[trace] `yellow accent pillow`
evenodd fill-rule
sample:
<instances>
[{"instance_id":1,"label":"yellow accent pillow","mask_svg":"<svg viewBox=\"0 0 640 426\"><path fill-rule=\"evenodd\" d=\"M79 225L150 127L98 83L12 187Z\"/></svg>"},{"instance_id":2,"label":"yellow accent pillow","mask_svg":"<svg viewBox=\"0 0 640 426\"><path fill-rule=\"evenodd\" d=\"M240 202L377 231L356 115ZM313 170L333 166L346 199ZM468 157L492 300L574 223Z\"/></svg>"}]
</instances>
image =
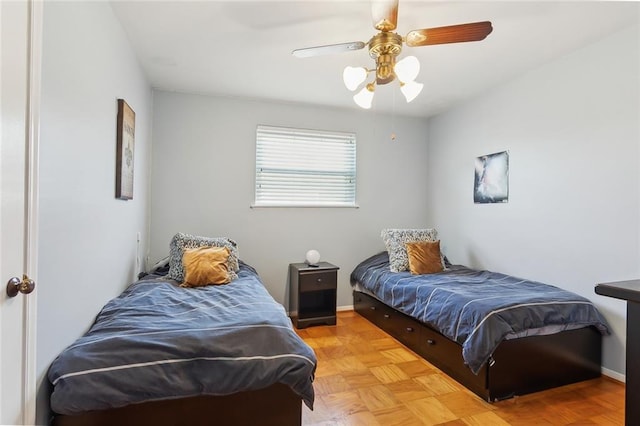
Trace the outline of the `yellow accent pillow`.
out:
<instances>
[{"instance_id":1,"label":"yellow accent pillow","mask_svg":"<svg viewBox=\"0 0 640 426\"><path fill-rule=\"evenodd\" d=\"M228 261L230 253L228 247L200 247L192 249L185 249L182 259L185 273L184 282L180 285L183 287L195 287L206 286L212 284L225 284L231 282Z\"/></svg>"},{"instance_id":2,"label":"yellow accent pillow","mask_svg":"<svg viewBox=\"0 0 640 426\"><path fill-rule=\"evenodd\" d=\"M429 241L423 241L410 243L406 243L407 255L408 255L409 269L412 274L429 274L443 271L440 249L440 241L438 240L433 242Z\"/></svg>"}]
</instances>

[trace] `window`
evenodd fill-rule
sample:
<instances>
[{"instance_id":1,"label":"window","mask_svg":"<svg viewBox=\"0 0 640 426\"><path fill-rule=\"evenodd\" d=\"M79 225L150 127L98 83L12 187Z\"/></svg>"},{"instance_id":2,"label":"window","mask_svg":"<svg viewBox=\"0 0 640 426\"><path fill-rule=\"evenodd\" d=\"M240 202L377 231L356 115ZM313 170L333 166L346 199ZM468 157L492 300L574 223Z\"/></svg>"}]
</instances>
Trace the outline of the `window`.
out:
<instances>
[{"instance_id":1,"label":"window","mask_svg":"<svg viewBox=\"0 0 640 426\"><path fill-rule=\"evenodd\" d=\"M316 206L355 207L356 163L356 138L354 133L348 133L275 127L258 125L256 135L256 177L255 206Z\"/></svg>"}]
</instances>

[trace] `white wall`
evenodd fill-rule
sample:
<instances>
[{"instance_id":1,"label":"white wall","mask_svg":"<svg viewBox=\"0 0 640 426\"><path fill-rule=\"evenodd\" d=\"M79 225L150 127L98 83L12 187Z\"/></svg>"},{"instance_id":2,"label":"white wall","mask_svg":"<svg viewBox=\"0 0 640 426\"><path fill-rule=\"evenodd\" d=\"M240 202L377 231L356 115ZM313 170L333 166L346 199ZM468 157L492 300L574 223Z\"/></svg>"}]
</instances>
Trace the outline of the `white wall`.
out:
<instances>
[{"instance_id":1,"label":"white wall","mask_svg":"<svg viewBox=\"0 0 640 426\"><path fill-rule=\"evenodd\" d=\"M640 278L640 219L639 148L640 142L639 33L636 25L528 73L489 92L474 101L429 121L429 154L428 168L429 216L439 230L446 251L451 261L547 282L576 292L594 301L609 321L614 335L604 338L603 367L624 374L625 302L596 295L594 289L595 283ZM474 157L504 150L510 153L509 200L507 204L473 204Z\"/></svg>"},{"instance_id":2,"label":"white wall","mask_svg":"<svg viewBox=\"0 0 640 426\"><path fill-rule=\"evenodd\" d=\"M46 2L44 8L40 174L40 221L37 344L37 373L39 381L38 423L46 423L48 407L46 371L54 357L86 331L103 305L123 290L136 274L136 232L141 231L140 258L144 259L147 248L148 231L150 136L152 104L151 91L120 25L107 2ZM131 201L115 200L116 115L118 98L124 98L136 113L134 197Z\"/></svg>"},{"instance_id":3,"label":"white wall","mask_svg":"<svg viewBox=\"0 0 640 426\"><path fill-rule=\"evenodd\" d=\"M324 259L341 267L338 275L338 306L352 305L349 275L359 261L384 249L379 231L386 227L424 227L429 225L426 214L427 205L424 189L427 176L426 121L421 119L386 116L372 112L330 109L310 106L160 92L154 92L151 240L150 261L154 262L168 254L170 238L177 232L211 236L227 236L238 241L241 259L255 267L275 299L288 306L287 274L289 262L303 262L307 249L316 248ZM357 136L357 202L361 208L253 208L255 165L255 133L257 124L356 132ZM392 131L398 135L394 142L390 137Z\"/></svg>"}]
</instances>

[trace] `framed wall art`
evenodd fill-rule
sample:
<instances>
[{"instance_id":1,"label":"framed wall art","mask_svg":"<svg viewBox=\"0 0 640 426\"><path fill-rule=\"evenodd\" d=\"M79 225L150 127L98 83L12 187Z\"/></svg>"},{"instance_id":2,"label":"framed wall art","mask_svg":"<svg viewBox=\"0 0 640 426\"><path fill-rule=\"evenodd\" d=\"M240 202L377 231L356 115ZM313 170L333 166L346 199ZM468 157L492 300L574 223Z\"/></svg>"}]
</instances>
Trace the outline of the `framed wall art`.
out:
<instances>
[{"instance_id":1,"label":"framed wall art","mask_svg":"<svg viewBox=\"0 0 640 426\"><path fill-rule=\"evenodd\" d=\"M117 128L116 181L116 198L126 200L133 199L134 160L135 132L135 113L127 103L122 99L118 99Z\"/></svg>"},{"instance_id":2,"label":"framed wall art","mask_svg":"<svg viewBox=\"0 0 640 426\"><path fill-rule=\"evenodd\" d=\"M475 162L474 197L474 203L504 203L508 202L509 192L509 154L507 150L502 152L476 157Z\"/></svg>"}]
</instances>

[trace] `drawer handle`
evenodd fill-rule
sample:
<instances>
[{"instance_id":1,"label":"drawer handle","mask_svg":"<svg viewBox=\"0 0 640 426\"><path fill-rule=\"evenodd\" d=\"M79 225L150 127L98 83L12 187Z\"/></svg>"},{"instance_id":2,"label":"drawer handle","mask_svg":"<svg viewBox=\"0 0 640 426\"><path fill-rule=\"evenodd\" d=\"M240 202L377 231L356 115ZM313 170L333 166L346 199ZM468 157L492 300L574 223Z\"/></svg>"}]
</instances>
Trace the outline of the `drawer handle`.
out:
<instances>
[{"instance_id":1,"label":"drawer handle","mask_svg":"<svg viewBox=\"0 0 640 426\"><path fill-rule=\"evenodd\" d=\"M317 278L317 283L321 283L322 282L322 278Z\"/></svg>"},{"instance_id":2,"label":"drawer handle","mask_svg":"<svg viewBox=\"0 0 640 426\"><path fill-rule=\"evenodd\" d=\"M407 327L406 330L408 332L413 332L414 330L414 328L412 327Z\"/></svg>"},{"instance_id":3,"label":"drawer handle","mask_svg":"<svg viewBox=\"0 0 640 426\"><path fill-rule=\"evenodd\" d=\"M384 318L389 319L390 317L390 315L388 314L384 314Z\"/></svg>"},{"instance_id":4,"label":"drawer handle","mask_svg":"<svg viewBox=\"0 0 640 426\"><path fill-rule=\"evenodd\" d=\"M436 344L435 340L431 339L428 339L427 342L429 345L434 345Z\"/></svg>"},{"instance_id":5,"label":"drawer handle","mask_svg":"<svg viewBox=\"0 0 640 426\"><path fill-rule=\"evenodd\" d=\"M375 306L371 306L370 309L372 310L376 310L376 307Z\"/></svg>"}]
</instances>

